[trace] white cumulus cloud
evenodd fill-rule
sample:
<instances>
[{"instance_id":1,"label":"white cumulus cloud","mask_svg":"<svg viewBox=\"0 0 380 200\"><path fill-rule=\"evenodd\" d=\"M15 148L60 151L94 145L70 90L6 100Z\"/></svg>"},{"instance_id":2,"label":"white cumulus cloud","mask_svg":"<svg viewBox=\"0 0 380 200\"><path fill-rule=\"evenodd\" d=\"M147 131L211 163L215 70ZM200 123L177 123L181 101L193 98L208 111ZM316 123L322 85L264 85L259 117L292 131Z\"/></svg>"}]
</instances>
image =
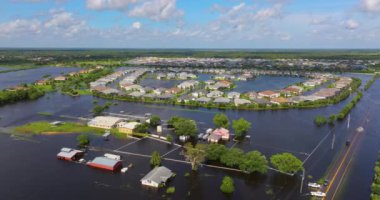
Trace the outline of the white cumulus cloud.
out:
<instances>
[{"instance_id":1,"label":"white cumulus cloud","mask_svg":"<svg viewBox=\"0 0 380 200\"><path fill-rule=\"evenodd\" d=\"M127 10L129 5L138 2L138 0L86 0L86 4L87 8L95 10Z\"/></svg>"},{"instance_id":2,"label":"white cumulus cloud","mask_svg":"<svg viewBox=\"0 0 380 200\"><path fill-rule=\"evenodd\" d=\"M155 21L160 21L173 20L173 19L177 20L184 15L182 10L177 9L176 4L176 0L148 0L129 11L128 15L132 17L143 17L148 18Z\"/></svg>"},{"instance_id":3,"label":"white cumulus cloud","mask_svg":"<svg viewBox=\"0 0 380 200\"><path fill-rule=\"evenodd\" d=\"M33 20L21 19L17 19L15 20L0 24L0 36L7 37L13 37L17 36L39 34L41 31L41 24L38 20L32 19Z\"/></svg>"},{"instance_id":4,"label":"white cumulus cloud","mask_svg":"<svg viewBox=\"0 0 380 200\"><path fill-rule=\"evenodd\" d=\"M70 37L82 31L83 30L87 29L87 25L85 21L80 19L75 18L72 13L64 11L58 11L52 10L50 12L52 16L51 18L44 23L45 28L68 37Z\"/></svg>"},{"instance_id":5,"label":"white cumulus cloud","mask_svg":"<svg viewBox=\"0 0 380 200\"><path fill-rule=\"evenodd\" d=\"M353 30L357 29L360 25L359 22L356 21L351 19L349 19L345 21L344 20L343 24L345 28L349 30Z\"/></svg>"},{"instance_id":6,"label":"white cumulus cloud","mask_svg":"<svg viewBox=\"0 0 380 200\"><path fill-rule=\"evenodd\" d=\"M361 6L365 11L372 12L380 12L380 0L361 0Z\"/></svg>"},{"instance_id":7,"label":"white cumulus cloud","mask_svg":"<svg viewBox=\"0 0 380 200\"><path fill-rule=\"evenodd\" d=\"M142 26L141 22L135 22L133 23L132 24L132 28L136 29L140 29Z\"/></svg>"}]
</instances>

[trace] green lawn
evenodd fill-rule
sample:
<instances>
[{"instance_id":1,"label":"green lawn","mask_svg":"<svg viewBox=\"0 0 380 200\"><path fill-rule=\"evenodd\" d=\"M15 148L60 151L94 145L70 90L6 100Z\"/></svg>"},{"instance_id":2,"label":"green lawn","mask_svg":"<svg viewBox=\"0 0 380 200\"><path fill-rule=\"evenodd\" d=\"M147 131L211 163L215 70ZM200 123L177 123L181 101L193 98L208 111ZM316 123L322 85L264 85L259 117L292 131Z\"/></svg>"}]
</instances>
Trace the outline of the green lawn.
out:
<instances>
[{"instance_id":1,"label":"green lawn","mask_svg":"<svg viewBox=\"0 0 380 200\"><path fill-rule=\"evenodd\" d=\"M56 126L51 125L50 123L45 121L40 121L42 122L34 122L30 123L20 126L14 128L14 132L15 131L19 133L34 134L40 134L52 132L55 133L87 133L100 134L104 133L104 129L95 128L80 124L69 122L65 122L64 124Z\"/></svg>"}]
</instances>

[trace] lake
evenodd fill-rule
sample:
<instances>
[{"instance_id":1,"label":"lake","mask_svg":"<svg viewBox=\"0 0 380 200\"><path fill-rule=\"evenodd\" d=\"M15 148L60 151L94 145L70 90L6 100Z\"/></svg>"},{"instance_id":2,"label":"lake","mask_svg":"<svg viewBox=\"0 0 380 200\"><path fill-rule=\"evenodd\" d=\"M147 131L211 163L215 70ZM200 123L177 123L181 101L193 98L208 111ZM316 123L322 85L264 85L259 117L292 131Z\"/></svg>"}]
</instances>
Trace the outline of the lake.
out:
<instances>
[{"instance_id":1,"label":"lake","mask_svg":"<svg viewBox=\"0 0 380 200\"><path fill-rule=\"evenodd\" d=\"M28 83L32 83L36 81L36 80L43 79L44 76L49 75L53 77L58 75L65 74L76 71L80 71L80 68L70 67L42 67L40 68L31 69L4 73L0 73L0 78L1 82L0 86L0 90L3 89L19 85L17 84Z\"/></svg>"}]
</instances>

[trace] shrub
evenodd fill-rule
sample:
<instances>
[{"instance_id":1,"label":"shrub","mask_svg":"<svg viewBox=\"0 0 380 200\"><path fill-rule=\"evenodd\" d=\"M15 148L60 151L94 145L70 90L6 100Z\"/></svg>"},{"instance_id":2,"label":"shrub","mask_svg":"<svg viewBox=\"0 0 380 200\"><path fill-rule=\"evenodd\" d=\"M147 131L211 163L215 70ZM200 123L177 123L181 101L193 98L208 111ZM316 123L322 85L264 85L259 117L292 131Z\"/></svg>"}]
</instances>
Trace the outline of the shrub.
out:
<instances>
[{"instance_id":1,"label":"shrub","mask_svg":"<svg viewBox=\"0 0 380 200\"><path fill-rule=\"evenodd\" d=\"M234 187L234 182L232 178L228 176L225 176L222 181L222 183L220 187L220 189L223 193L227 193L228 194L233 193L235 188Z\"/></svg>"},{"instance_id":2,"label":"shrub","mask_svg":"<svg viewBox=\"0 0 380 200\"><path fill-rule=\"evenodd\" d=\"M167 194L171 194L175 193L175 187L168 187L166 191Z\"/></svg>"}]
</instances>

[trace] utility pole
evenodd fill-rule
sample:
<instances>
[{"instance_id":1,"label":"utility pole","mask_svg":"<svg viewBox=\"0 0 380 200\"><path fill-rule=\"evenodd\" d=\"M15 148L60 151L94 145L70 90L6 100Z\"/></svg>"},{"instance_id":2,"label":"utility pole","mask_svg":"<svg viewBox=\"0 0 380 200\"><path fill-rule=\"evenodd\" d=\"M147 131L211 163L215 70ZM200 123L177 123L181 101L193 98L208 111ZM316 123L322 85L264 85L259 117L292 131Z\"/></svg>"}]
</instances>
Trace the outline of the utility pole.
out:
<instances>
[{"instance_id":1,"label":"utility pole","mask_svg":"<svg viewBox=\"0 0 380 200\"><path fill-rule=\"evenodd\" d=\"M305 176L305 170L303 167L302 172L303 172L301 182L300 190L300 194L302 194L303 186L303 184Z\"/></svg>"},{"instance_id":2,"label":"utility pole","mask_svg":"<svg viewBox=\"0 0 380 200\"><path fill-rule=\"evenodd\" d=\"M334 148L335 138L336 137L335 132L335 126L332 130L333 138L332 139L331 146L331 150L335 149Z\"/></svg>"},{"instance_id":3,"label":"utility pole","mask_svg":"<svg viewBox=\"0 0 380 200\"><path fill-rule=\"evenodd\" d=\"M335 131L333 134L333 137L331 146L331 150L335 149L334 148L335 138Z\"/></svg>"}]
</instances>

